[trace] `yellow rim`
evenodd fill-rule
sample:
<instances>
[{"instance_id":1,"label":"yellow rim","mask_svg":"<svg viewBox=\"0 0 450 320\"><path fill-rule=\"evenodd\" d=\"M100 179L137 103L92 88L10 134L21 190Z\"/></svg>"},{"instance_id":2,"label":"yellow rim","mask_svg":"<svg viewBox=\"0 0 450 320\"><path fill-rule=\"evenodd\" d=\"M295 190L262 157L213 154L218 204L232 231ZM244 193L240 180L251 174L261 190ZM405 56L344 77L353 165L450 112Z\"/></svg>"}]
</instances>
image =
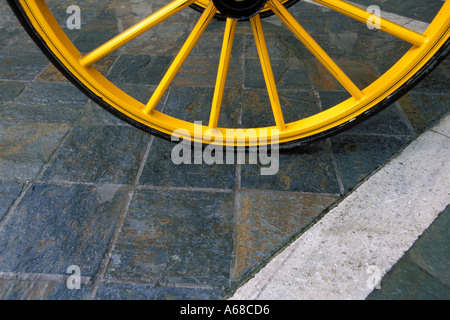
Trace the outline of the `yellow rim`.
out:
<instances>
[{"instance_id":1,"label":"yellow rim","mask_svg":"<svg viewBox=\"0 0 450 320\"><path fill-rule=\"evenodd\" d=\"M276 125L272 127L253 128L254 135L250 135L244 130L233 134L233 139L227 139L227 129L217 127L223 93L237 21L230 19L226 20L222 48L209 124L200 125L172 117L154 109L216 12L213 2L208 0L175 0L129 29L102 45L88 54L83 56L64 33L48 8L44 0L18 0L21 6L35 29L58 60L88 89L118 111L144 125L168 135L176 132L184 138L204 143L221 144L246 145L270 144L270 132L276 129L279 134L277 142L283 143L312 136L336 127L348 122L372 108L393 94L412 78L439 50L446 42L450 34L450 0L447 0L426 31L421 34L381 18L380 23L381 30L405 41L411 43L411 49L389 70L366 88L358 88L287 10L279 0L268 0L265 9L271 9L342 85L353 97L331 108L312 116L289 123L285 123L280 105L259 15L250 19L256 43ZM97 61L169 17L184 9L194 3L201 5L205 8L197 23L148 103L144 105L114 85L92 66ZM316 2L357 20L366 23L371 14L355 6L340 0L313 0ZM212 141L219 134L224 139Z\"/></svg>"}]
</instances>

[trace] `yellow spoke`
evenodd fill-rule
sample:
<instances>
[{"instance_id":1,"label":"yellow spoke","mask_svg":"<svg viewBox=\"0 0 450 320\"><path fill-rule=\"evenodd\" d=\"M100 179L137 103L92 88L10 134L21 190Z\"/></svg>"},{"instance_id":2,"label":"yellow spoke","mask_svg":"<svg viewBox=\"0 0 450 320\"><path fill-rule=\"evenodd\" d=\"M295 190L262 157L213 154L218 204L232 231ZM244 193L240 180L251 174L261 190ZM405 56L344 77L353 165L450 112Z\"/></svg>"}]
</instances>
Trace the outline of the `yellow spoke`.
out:
<instances>
[{"instance_id":1,"label":"yellow spoke","mask_svg":"<svg viewBox=\"0 0 450 320\"><path fill-rule=\"evenodd\" d=\"M225 85L228 71L232 48L234 40L235 33L237 22L237 20L232 19L228 18L226 22L225 32L224 35L221 54L215 89L211 111L209 123L209 127L213 128L217 128L220 110L222 102Z\"/></svg>"},{"instance_id":2,"label":"yellow spoke","mask_svg":"<svg viewBox=\"0 0 450 320\"><path fill-rule=\"evenodd\" d=\"M312 53L330 72L355 99L359 100L363 98L364 94L339 67L320 46L294 18L278 0L269 0L268 5L270 8L286 25Z\"/></svg>"},{"instance_id":3,"label":"yellow spoke","mask_svg":"<svg viewBox=\"0 0 450 320\"><path fill-rule=\"evenodd\" d=\"M116 36L85 56L81 58L81 64L84 66L89 66L130 41L181 10L195 2L195 0L175 0L135 25Z\"/></svg>"},{"instance_id":4,"label":"yellow spoke","mask_svg":"<svg viewBox=\"0 0 450 320\"><path fill-rule=\"evenodd\" d=\"M380 17L380 30L410 43L416 46L420 46L424 44L427 38L421 34ZM361 22L366 23L372 17L372 13L366 11L353 5L341 0L312 0L329 8Z\"/></svg>"},{"instance_id":5,"label":"yellow spoke","mask_svg":"<svg viewBox=\"0 0 450 320\"><path fill-rule=\"evenodd\" d=\"M285 131L285 123L282 112L275 80L273 74L273 72L270 61L264 36L260 18L259 14L250 19L257 48L268 92L275 120L277 126L280 131Z\"/></svg>"},{"instance_id":6,"label":"yellow spoke","mask_svg":"<svg viewBox=\"0 0 450 320\"><path fill-rule=\"evenodd\" d=\"M193 48L216 13L216 9L212 1L211 1L205 9L202 14L199 20L176 57L169 69L165 75L147 104L144 111L147 115L153 111L164 94L172 81L189 55Z\"/></svg>"}]
</instances>

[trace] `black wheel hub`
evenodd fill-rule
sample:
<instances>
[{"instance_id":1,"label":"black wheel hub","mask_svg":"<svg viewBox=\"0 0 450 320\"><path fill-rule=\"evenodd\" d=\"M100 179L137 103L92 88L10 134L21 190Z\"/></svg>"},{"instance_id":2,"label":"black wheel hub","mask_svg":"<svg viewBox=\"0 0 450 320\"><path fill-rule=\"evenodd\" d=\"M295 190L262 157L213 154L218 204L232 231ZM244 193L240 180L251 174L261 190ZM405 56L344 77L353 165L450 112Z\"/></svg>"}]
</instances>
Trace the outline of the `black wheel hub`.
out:
<instances>
[{"instance_id":1,"label":"black wheel hub","mask_svg":"<svg viewBox=\"0 0 450 320\"><path fill-rule=\"evenodd\" d=\"M213 0L214 5L220 13L228 18L239 20L245 20L252 17L260 12L266 4L267 0Z\"/></svg>"}]
</instances>

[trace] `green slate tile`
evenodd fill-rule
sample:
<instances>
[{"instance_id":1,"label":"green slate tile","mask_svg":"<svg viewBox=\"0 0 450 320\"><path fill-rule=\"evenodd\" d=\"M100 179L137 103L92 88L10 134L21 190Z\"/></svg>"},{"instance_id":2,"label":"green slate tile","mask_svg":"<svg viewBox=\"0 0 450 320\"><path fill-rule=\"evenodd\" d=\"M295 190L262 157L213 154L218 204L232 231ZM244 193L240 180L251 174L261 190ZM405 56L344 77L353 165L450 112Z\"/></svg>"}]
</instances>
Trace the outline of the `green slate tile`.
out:
<instances>
[{"instance_id":1,"label":"green slate tile","mask_svg":"<svg viewBox=\"0 0 450 320\"><path fill-rule=\"evenodd\" d=\"M414 19L421 21L430 22L442 6L443 2L438 0L428 1L421 1L399 0L358 0L357 2L368 6L373 5L378 5L382 10L394 13Z\"/></svg>"},{"instance_id":2,"label":"green slate tile","mask_svg":"<svg viewBox=\"0 0 450 320\"><path fill-rule=\"evenodd\" d=\"M133 84L154 85L158 85L167 71L173 59L172 57L168 56L131 55L125 54L120 56L110 71L108 79L117 84Z\"/></svg>"},{"instance_id":3,"label":"green slate tile","mask_svg":"<svg viewBox=\"0 0 450 320\"><path fill-rule=\"evenodd\" d=\"M87 299L89 295L89 289L86 285L82 283L79 289L68 289L66 283L63 281L56 281L39 279L33 280L10 280L0 279L0 300L80 300Z\"/></svg>"},{"instance_id":4,"label":"green slate tile","mask_svg":"<svg viewBox=\"0 0 450 320\"><path fill-rule=\"evenodd\" d=\"M112 186L56 185L43 183L37 183L29 189L15 211L4 226L0 238L0 271L12 272L66 274L67 268L72 265L80 266L81 276L93 276L98 272L101 262L117 226L118 220L126 205L128 197L128 189Z\"/></svg>"},{"instance_id":5,"label":"green slate tile","mask_svg":"<svg viewBox=\"0 0 450 320\"><path fill-rule=\"evenodd\" d=\"M9 80L20 80L31 81L37 77L43 70L47 68L50 63L43 53L39 52L14 52L9 51L5 52L0 52L0 79Z\"/></svg>"},{"instance_id":6,"label":"green slate tile","mask_svg":"<svg viewBox=\"0 0 450 320\"><path fill-rule=\"evenodd\" d=\"M157 290L155 285L138 284L130 283L122 283L102 282L99 287L96 294L95 299L98 300L155 300L157 295Z\"/></svg>"},{"instance_id":7,"label":"green slate tile","mask_svg":"<svg viewBox=\"0 0 450 320\"><path fill-rule=\"evenodd\" d=\"M338 195L320 194L303 194L259 192L244 192L239 193L239 212L236 218L236 254L234 272L234 278L237 280L260 264L268 261L277 251L310 225L321 213L325 209L337 199Z\"/></svg>"},{"instance_id":8,"label":"green slate tile","mask_svg":"<svg viewBox=\"0 0 450 320\"><path fill-rule=\"evenodd\" d=\"M31 123L6 123L0 124L0 179L26 181L33 179L40 171L44 164L48 162L55 151L70 128L70 124L56 124L48 123L35 122Z\"/></svg>"},{"instance_id":9,"label":"green slate tile","mask_svg":"<svg viewBox=\"0 0 450 320\"><path fill-rule=\"evenodd\" d=\"M272 60L271 62L274 78L278 89L288 89L307 90L311 88L311 84L308 76L307 69L304 63L296 59L291 59L289 60ZM244 83L244 88L262 88L266 89L266 84L259 59L246 59L245 64L246 69Z\"/></svg>"},{"instance_id":10,"label":"green slate tile","mask_svg":"<svg viewBox=\"0 0 450 320\"><path fill-rule=\"evenodd\" d=\"M417 134L419 134L430 128L434 125L438 123L441 118L450 111L450 106L448 96L446 95L427 93L420 93L411 91L404 96L398 101L400 105L411 124Z\"/></svg>"},{"instance_id":11,"label":"green slate tile","mask_svg":"<svg viewBox=\"0 0 450 320\"><path fill-rule=\"evenodd\" d=\"M104 27L103 30L88 31L85 29L77 36L73 43L80 52L86 54L90 52L114 37L118 34L117 30L111 30Z\"/></svg>"},{"instance_id":12,"label":"green slate tile","mask_svg":"<svg viewBox=\"0 0 450 320\"><path fill-rule=\"evenodd\" d=\"M24 82L8 81L0 81L0 107L5 105L13 101L24 89L26 84ZM4 108L0 108L0 114L2 113L3 109Z\"/></svg>"},{"instance_id":13,"label":"green slate tile","mask_svg":"<svg viewBox=\"0 0 450 320\"><path fill-rule=\"evenodd\" d=\"M105 282L100 285L96 295L96 300L178 300L215 300L219 298L223 295L223 291L197 288L169 287L162 287L149 284L127 283L123 283Z\"/></svg>"},{"instance_id":14,"label":"green slate tile","mask_svg":"<svg viewBox=\"0 0 450 320\"><path fill-rule=\"evenodd\" d=\"M130 126L75 126L65 142L56 155L55 159L51 162L42 179L45 181L64 181L104 183L125 184L132 184L138 171L140 163L144 155L150 136L142 131Z\"/></svg>"},{"instance_id":15,"label":"green slate tile","mask_svg":"<svg viewBox=\"0 0 450 320\"><path fill-rule=\"evenodd\" d=\"M278 160L276 156L270 156L270 163L264 166L259 159L257 164L249 164L248 160L241 168L241 188L247 189L271 190L322 193L340 194L340 190L330 151L326 148L326 143L322 141L305 147L299 148L298 147L287 150L280 150ZM261 168L271 168L270 174L262 175ZM257 155L260 157L261 153Z\"/></svg>"},{"instance_id":16,"label":"green slate tile","mask_svg":"<svg viewBox=\"0 0 450 320\"><path fill-rule=\"evenodd\" d=\"M450 58L447 58L440 63L431 73L421 80L417 86L412 89L413 92L434 93L439 93L448 94L448 89L450 81Z\"/></svg>"},{"instance_id":17,"label":"green slate tile","mask_svg":"<svg viewBox=\"0 0 450 320\"><path fill-rule=\"evenodd\" d=\"M338 170L340 174L345 191L350 191L371 174L374 170L383 165L393 156L402 150L404 146L408 143L409 139L401 137L388 137L372 135L340 135L332 138L332 143Z\"/></svg>"},{"instance_id":18,"label":"green slate tile","mask_svg":"<svg viewBox=\"0 0 450 320\"><path fill-rule=\"evenodd\" d=\"M232 164L225 164L225 157L223 157L224 164L206 164L202 158L202 163L198 164L194 164L195 151L192 147L188 147L191 151L190 163L175 164L172 159L172 150L178 146L180 142L173 142L155 138L152 145L150 152L139 181L140 185L147 185L171 187L185 187L210 188L233 189L235 186L235 178L236 166ZM198 153L202 156L204 153Z\"/></svg>"},{"instance_id":19,"label":"green slate tile","mask_svg":"<svg viewBox=\"0 0 450 320\"><path fill-rule=\"evenodd\" d=\"M241 121L244 128L253 128L271 126L275 126L275 121L271 105L268 94L266 90L246 89L242 91L242 117ZM282 111L285 122L287 123L299 120L313 115L320 112L320 108L319 101L316 95L311 91L283 90L278 91Z\"/></svg>"},{"instance_id":20,"label":"green slate tile","mask_svg":"<svg viewBox=\"0 0 450 320\"><path fill-rule=\"evenodd\" d=\"M404 118L401 114L396 104L393 104L377 114L374 115L353 127L348 129L345 133L374 134L384 134L404 136L408 136L412 135L408 122ZM350 95L346 92L340 91L322 91L319 93L322 104L324 110L328 109L348 99Z\"/></svg>"},{"instance_id":21,"label":"green slate tile","mask_svg":"<svg viewBox=\"0 0 450 320\"><path fill-rule=\"evenodd\" d=\"M8 211L10 207L19 195L22 190L23 186L21 183L5 181L3 182L0 181L0 221L3 217Z\"/></svg>"},{"instance_id":22,"label":"green slate tile","mask_svg":"<svg viewBox=\"0 0 450 320\"><path fill-rule=\"evenodd\" d=\"M233 219L234 195L230 193L210 193L191 191L152 190L138 189L135 193L115 247L106 274L106 278L146 279L153 282L168 283L174 284L179 283L206 284L214 286L226 286L229 281L232 249L233 243Z\"/></svg>"},{"instance_id":23,"label":"green slate tile","mask_svg":"<svg viewBox=\"0 0 450 320\"><path fill-rule=\"evenodd\" d=\"M210 113L214 92L214 88L196 87L174 87L170 90L164 110L165 114L190 122L201 121L203 125L208 125L209 121ZM225 128L236 128L238 125L240 114L241 94L241 90L234 88L226 88L223 95L223 99L219 116L218 126Z\"/></svg>"},{"instance_id":24,"label":"green slate tile","mask_svg":"<svg viewBox=\"0 0 450 320\"><path fill-rule=\"evenodd\" d=\"M189 56L177 74L173 81L173 85L183 87L189 86L208 87L214 87L216 83L218 68L219 66L220 56L216 55L196 54ZM229 65L225 87L230 88L242 88L243 79L243 60L237 57L232 57Z\"/></svg>"},{"instance_id":25,"label":"green slate tile","mask_svg":"<svg viewBox=\"0 0 450 320\"><path fill-rule=\"evenodd\" d=\"M54 122L74 122L79 115L80 111L89 99L73 85L69 83L31 83L15 100L14 102L5 107L1 115L2 119L9 121L31 121Z\"/></svg>"},{"instance_id":26,"label":"green slate tile","mask_svg":"<svg viewBox=\"0 0 450 320\"><path fill-rule=\"evenodd\" d=\"M450 226L450 204L439 216L433 223L415 243L408 253L409 257L413 261L423 269L449 287L450 287L450 250L449 245L450 236L448 231Z\"/></svg>"},{"instance_id":27,"label":"green slate tile","mask_svg":"<svg viewBox=\"0 0 450 320\"><path fill-rule=\"evenodd\" d=\"M381 281L379 290L374 290L367 298L367 300L448 300L450 297L450 288L424 271L408 259L402 258Z\"/></svg>"}]
</instances>

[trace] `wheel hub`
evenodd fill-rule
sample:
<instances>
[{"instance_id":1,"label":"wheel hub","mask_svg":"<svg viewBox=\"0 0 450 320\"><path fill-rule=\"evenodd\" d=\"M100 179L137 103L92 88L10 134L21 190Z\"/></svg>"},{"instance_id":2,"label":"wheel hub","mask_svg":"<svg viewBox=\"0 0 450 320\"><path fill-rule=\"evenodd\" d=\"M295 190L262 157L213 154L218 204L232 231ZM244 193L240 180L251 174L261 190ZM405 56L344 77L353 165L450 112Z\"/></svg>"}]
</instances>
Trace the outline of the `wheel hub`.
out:
<instances>
[{"instance_id":1,"label":"wheel hub","mask_svg":"<svg viewBox=\"0 0 450 320\"><path fill-rule=\"evenodd\" d=\"M244 20L249 18L259 13L264 7L267 1L268 0L213 0L214 5L218 9L220 13L228 18L239 20Z\"/></svg>"}]
</instances>

